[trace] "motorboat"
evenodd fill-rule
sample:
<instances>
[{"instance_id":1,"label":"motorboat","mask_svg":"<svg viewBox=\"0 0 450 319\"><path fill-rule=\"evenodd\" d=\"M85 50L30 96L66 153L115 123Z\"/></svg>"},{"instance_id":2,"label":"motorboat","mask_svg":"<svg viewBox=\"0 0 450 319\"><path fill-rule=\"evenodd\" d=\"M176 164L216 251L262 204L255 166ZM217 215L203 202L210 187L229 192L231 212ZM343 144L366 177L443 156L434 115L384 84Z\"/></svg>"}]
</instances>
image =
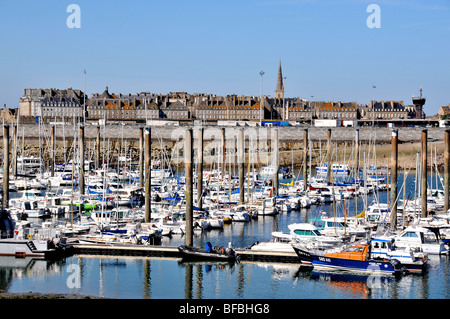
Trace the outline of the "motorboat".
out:
<instances>
[{"instance_id":1,"label":"motorboat","mask_svg":"<svg viewBox=\"0 0 450 319\"><path fill-rule=\"evenodd\" d=\"M375 259L395 259L401 262L402 266L409 272L414 273L422 273L426 268L428 261L428 254L411 247L408 249L401 249L395 246L393 239L389 238L379 237L375 237L370 240L371 248L370 252L371 256Z\"/></svg>"},{"instance_id":2,"label":"motorboat","mask_svg":"<svg viewBox=\"0 0 450 319\"><path fill-rule=\"evenodd\" d=\"M11 256L17 258L23 258L30 257L35 258L52 259L64 256L70 253L70 246L66 244L65 238L47 237L39 237L40 233L36 233L34 229L30 227L30 223L16 225L8 210L0 210L0 223L1 227L0 232L0 256Z\"/></svg>"},{"instance_id":3,"label":"motorboat","mask_svg":"<svg viewBox=\"0 0 450 319\"><path fill-rule=\"evenodd\" d=\"M271 252L294 252L292 245L294 242L290 234L286 234L282 232L272 232L270 241L266 242L256 242L250 246L250 250L254 251Z\"/></svg>"},{"instance_id":4,"label":"motorboat","mask_svg":"<svg viewBox=\"0 0 450 319\"><path fill-rule=\"evenodd\" d=\"M230 242L227 248L223 247L212 247L211 243L207 241L205 248L200 248L184 245L178 247L179 252L184 260L201 260L224 261L234 262L238 257Z\"/></svg>"},{"instance_id":5,"label":"motorboat","mask_svg":"<svg viewBox=\"0 0 450 319\"><path fill-rule=\"evenodd\" d=\"M343 244L343 240L337 237L329 236L324 236L319 230L316 226L309 223L296 223L288 225L290 232L291 237L295 243L300 244L314 245L315 249L328 249L337 247Z\"/></svg>"},{"instance_id":6,"label":"motorboat","mask_svg":"<svg viewBox=\"0 0 450 319\"><path fill-rule=\"evenodd\" d=\"M331 167L333 175L346 175L350 174L351 169L350 165L346 164L331 164ZM327 174L328 172L328 166L326 163L322 166L320 166L316 167L316 172L319 174Z\"/></svg>"},{"instance_id":7,"label":"motorboat","mask_svg":"<svg viewBox=\"0 0 450 319\"><path fill-rule=\"evenodd\" d=\"M403 270L401 262L395 259L376 259L371 257L369 252L370 248L370 243L361 243L347 246L341 250L322 254L318 254L312 251L308 250L295 244L293 247L299 258L303 264L308 264L316 269L330 271L345 271L367 273L381 275L392 275L401 274Z\"/></svg>"},{"instance_id":8,"label":"motorboat","mask_svg":"<svg viewBox=\"0 0 450 319\"><path fill-rule=\"evenodd\" d=\"M434 255L441 255L448 254L449 250L445 242L439 239L439 227L413 226L406 227L400 234L391 237L394 241L395 246L404 248L408 248L412 247L420 249L422 252Z\"/></svg>"}]
</instances>

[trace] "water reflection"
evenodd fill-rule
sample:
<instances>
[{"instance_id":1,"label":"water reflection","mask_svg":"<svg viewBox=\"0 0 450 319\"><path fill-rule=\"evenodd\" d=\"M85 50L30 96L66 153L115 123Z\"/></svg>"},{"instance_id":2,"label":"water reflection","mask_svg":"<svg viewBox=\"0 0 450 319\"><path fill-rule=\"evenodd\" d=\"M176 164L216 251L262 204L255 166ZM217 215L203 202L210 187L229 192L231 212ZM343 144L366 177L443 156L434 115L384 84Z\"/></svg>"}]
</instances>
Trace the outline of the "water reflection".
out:
<instances>
[{"instance_id":1,"label":"water reflection","mask_svg":"<svg viewBox=\"0 0 450 319\"><path fill-rule=\"evenodd\" d=\"M33 259L17 259L9 257L0 257L0 290L7 292L43 292L77 294L110 298L165 299L207 299L211 298L230 299L321 299L344 298L357 299L361 298L374 299L425 299L429 298L446 299L450 298L449 272L449 257L431 256L430 266L428 271L422 275L407 275L399 277L387 276L373 277L361 274L317 271L297 264L242 262L238 263L216 262L189 262L176 259L152 258L138 258L78 256L59 261L49 261ZM69 271L70 265L79 270L76 278L79 286L69 286L69 277L75 274Z\"/></svg>"}]
</instances>

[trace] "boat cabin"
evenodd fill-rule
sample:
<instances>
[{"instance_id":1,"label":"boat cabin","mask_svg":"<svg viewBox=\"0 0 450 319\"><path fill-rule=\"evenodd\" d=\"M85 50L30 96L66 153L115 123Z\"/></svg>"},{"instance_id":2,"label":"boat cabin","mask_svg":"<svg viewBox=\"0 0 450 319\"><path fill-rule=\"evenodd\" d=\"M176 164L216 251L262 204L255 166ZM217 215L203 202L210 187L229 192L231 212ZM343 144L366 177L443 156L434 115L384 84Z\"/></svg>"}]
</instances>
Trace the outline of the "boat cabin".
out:
<instances>
[{"instance_id":1,"label":"boat cabin","mask_svg":"<svg viewBox=\"0 0 450 319\"><path fill-rule=\"evenodd\" d=\"M365 261L368 259L369 255L369 244L357 244L359 245L354 245L350 246L339 252L335 252L327 254L323 256L337 258L354 260Z\"/></svg>"}]
</instances>

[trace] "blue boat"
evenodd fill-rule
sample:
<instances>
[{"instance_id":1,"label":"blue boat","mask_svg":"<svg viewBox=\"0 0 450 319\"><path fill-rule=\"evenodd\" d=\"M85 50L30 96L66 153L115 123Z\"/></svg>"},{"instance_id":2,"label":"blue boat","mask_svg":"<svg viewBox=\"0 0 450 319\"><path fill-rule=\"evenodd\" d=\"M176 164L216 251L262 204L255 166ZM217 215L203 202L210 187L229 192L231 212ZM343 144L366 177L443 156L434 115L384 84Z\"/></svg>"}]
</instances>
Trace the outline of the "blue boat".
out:
<instances>
[{"instance_id":1,"label":"blue boat","mask_svg":"<svg viewBox=\"0 0 450 319\"><path fill-rule=\"evenodd\" d=\"M312 266L316 269L329 270L335 270L368 273L382 275L394 275L402 273L404 270L402 263L395 259L374 259L367 256L370 256L369 250L371 244L365 243L363 244L356 244L348 247L338 252L334 252L323 254L317 254L297 246L293 246L294 249L302 263Z\"/></svg>"}]
</instances>

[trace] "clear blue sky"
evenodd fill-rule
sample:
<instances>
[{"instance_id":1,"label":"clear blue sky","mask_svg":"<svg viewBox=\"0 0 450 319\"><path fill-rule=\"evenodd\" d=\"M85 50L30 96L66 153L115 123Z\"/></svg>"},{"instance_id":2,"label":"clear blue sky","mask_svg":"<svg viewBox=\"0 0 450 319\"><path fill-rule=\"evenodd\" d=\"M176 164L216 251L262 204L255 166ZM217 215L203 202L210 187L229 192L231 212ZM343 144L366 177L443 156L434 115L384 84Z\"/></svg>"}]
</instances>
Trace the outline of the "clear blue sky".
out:
<instances>
[{"instance_id":1,"label":"clear blue sky","mask_svg":"<svg viewBox=\"0 0 450 319\"><path fill-rule=\"evenodd\" d=\"M181 91L193 93L260 95L260 70L264 70L263 94L274 95L278 65L281 58L285 82L285 96L317 100L369 102L373 94L372 85L376 85L375 98L379 100L402 100L411 105L411 95L417 95L420 87L428 99L424 109L428 115L436 114L440 106L450 104L450 0L375 0L371 1L355 0L230 0L226 1L204 0L129 1L81 0L0 0L0 103L16 108L25 88L84 88L83 68L87 70L87 93L102 93L106 85L114 93L135 93L143 91L162 93ZM81 7L81 29L67 28L67 6L73 2ZM381 10L381 28L368 29L366 21L370 14L365 10L370 3L378 4Z\"/></svg>"}]
</instances>

